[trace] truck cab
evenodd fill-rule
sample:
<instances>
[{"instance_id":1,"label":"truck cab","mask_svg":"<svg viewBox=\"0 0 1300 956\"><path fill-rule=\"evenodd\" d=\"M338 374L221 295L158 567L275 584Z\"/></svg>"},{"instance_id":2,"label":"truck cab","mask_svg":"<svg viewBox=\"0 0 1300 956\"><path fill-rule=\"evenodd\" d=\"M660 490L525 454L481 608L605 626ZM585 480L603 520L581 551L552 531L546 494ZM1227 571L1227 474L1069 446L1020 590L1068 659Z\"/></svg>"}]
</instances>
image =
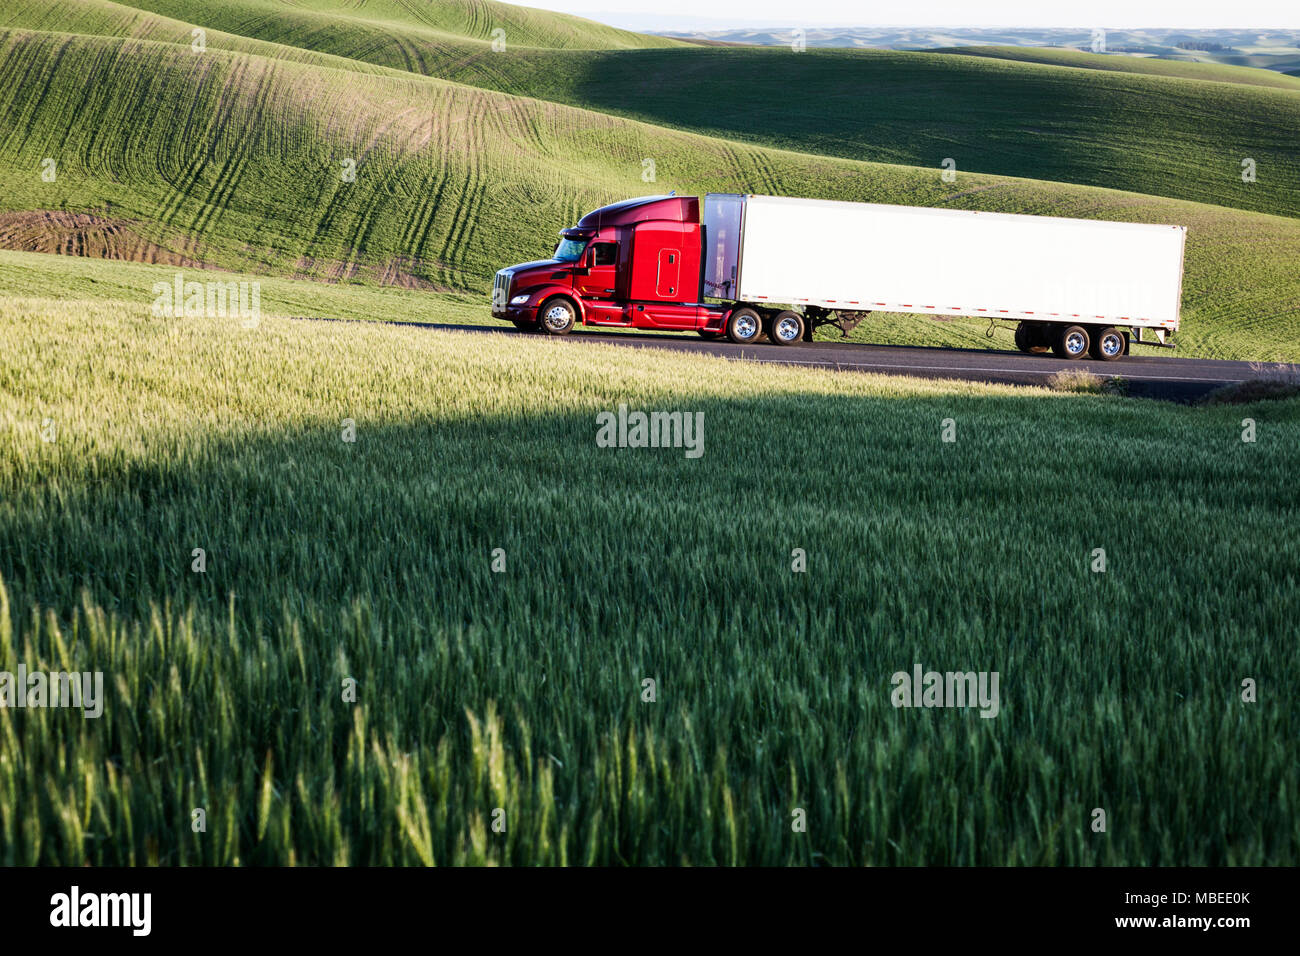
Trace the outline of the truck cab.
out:
<instances>
[{"instance_id":1,"label":"truck cab","mask_svg":"<svg viewBox=\"0 0 1300 956\"><path fill-rule=\"evenodd\" d=\"M701 276L701 230L699 198L670 196L640 197L602 207L582 217L576 225L562 230L551 258L512 266L496 272L492 301L492 316L510 321L520 328L564 335L576 324L679 330L717 329L721 326L726 307L703 303Z\"/></svg>"}]
</instances>

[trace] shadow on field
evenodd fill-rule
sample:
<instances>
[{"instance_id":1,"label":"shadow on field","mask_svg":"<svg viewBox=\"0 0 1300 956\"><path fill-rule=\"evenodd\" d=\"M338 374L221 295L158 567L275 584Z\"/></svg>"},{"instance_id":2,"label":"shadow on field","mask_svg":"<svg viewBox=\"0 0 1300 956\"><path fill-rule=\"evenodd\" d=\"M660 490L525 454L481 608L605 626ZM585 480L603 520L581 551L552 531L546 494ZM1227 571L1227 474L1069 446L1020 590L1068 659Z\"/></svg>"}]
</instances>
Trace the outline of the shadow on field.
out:
<instances>
[{"instance_id":1,"label":"shadow on field","mask_svg":"<svg viewBox=\"0 0 1300 956\"><path fill-rule=\"evenodd\" d=\"M498 405L494 414L453 417L428 397L429 414L385 418L320 407L316 426L203 437L162 457L105 456L78 476L20 486L0 513L0 566L28 664L66 659L106 672L110 698L99 722L47 710L32 727L15 799L48 823L43 861L284 862L458 862L1199 863L1295 861L1289 809L1272 795L1295 790L1298 764L1283 751L1297 679L1289 625L1300 612L1296 540L1276 535L1291 515L1295 441L1240 452L1234 409L1200 415L1109 401L971 395L855 396L803 393L718 399L631 392L561 413ZM999 713L894 708L890 675L917 667L1001 674ZM681 447L599 447L597 415L621 408L692 415L700 457ZM99 839L80 842L59 826L89 773L100 789ZM113 638L77 612L83 593L130 630ZM1241 675L1275 688L1272 701L1244 711L1235 698ZM31 624L37 602L68 624L63 658L49 629ZM189 807L222 806L206 842L190 832ZM481 837L495 807L517 822L504 840ZM792 805L819 822L804 841L787 826ZM1088 826L1098 805L1115 821L1103 841ZM1186 598L1154 601L1146 581L1156 568L1162 593ZM343 418L355 418L355 441L344 441ZM105 776L110 761L135 788Z\"/></svg>"}]
</instances>

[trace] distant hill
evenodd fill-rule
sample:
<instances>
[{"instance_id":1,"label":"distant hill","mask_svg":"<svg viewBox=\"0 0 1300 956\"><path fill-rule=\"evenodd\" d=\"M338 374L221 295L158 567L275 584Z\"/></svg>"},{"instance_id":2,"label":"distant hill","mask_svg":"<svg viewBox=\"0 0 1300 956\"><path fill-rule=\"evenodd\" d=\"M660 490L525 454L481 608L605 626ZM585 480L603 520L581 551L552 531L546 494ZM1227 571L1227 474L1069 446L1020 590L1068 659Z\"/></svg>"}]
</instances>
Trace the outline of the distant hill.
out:
<instances>
[{"instance_id":1,"label":"distant hill","mask_svg":"<svg viewBox=\"0 0 1300 956\"><path fill-rule=\"evenodd\" d=\"M440 72L459 82L600 110L671 127L809 153L935 168L951 157L958 169L1107 187L1293 216L1300 214L1300 81L1255 70L1276 88L1221 80L1237 68L1173 63L1142 72L1090 70L1049 62L1019 62L1001 57L875 50L790 50L750 47L567 53L524 51L509 57L482 58ZM1248 158L1269 175L1242 182L1242 160Z\"/></svg>"},{"instance_id":2,"label":"distant hill","mask_svg":"<svg viewBox=\"0 0 1300 956\"><path fill-rule=\"evenodd\" d=\"M1015 46L967 46L940 49L933 52L947 53L1097 70L1235 83L1300 91L1300 80L1280 72L1216 62L1102 54L1068 49Z\"/></svg>"},{"instance_id":3,"label":"distant hill","mask_svg":"<svg viewBox=\"0 0 1300 956\"><path fill-rule=\"evenodd\" d=\"M808 47L848 47L866 49L923 50L950 47L985 46L1015 46L1056 48L1121 56L1159 57L1183 60L1226 63L1277 70L1290 69L1282 64L1300 59L1300 30L1183 30L1165 29L1119 30L1102 28L1074 29L994 28L800 27L793 24L776 28L653 30L663 35L758 45L790 46L798 38Z\"/></svg>"}]
</instances>

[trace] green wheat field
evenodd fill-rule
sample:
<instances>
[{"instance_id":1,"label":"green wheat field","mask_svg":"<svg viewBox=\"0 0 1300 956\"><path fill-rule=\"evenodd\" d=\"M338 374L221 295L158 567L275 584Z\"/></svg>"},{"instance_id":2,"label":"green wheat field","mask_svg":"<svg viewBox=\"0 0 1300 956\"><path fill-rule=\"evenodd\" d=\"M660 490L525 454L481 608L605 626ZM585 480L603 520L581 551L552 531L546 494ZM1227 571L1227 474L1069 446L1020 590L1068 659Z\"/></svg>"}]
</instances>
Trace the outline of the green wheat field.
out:
<instances>
[{"instance_id":1,"label":"green wheat field","mask_svg":"<svg viewBox=\"0 0 1300 956\"><path fill-rule=\"evenodd\" d=\"M1300 361L1300 80L1259 69L994 48L940 53L702 47L489 1L15 0L0 10L0 671L103 671L104 712L0 707L0 865L1295 865L1300 859L1297 623L1300 619L1300 400L1189 407L1123 397L743 364L719 358L451 328L490 325L486 296L494 269L549 253L557 230L602 203L653 192L742 191L1188 225L1180 354L1271 363ZM890 676L913 668L1000 673L1001 712L892 707ZM619 407L703 414L703 451L597 447L597 415ZM184 279L259 282L259 319L156 315L154 285ZM971 322L881 316L859 325L855 341L1010 349L1011 333ZM956 158L957 182L939 179L943 158Z\"/></svg>"}]
</instances>

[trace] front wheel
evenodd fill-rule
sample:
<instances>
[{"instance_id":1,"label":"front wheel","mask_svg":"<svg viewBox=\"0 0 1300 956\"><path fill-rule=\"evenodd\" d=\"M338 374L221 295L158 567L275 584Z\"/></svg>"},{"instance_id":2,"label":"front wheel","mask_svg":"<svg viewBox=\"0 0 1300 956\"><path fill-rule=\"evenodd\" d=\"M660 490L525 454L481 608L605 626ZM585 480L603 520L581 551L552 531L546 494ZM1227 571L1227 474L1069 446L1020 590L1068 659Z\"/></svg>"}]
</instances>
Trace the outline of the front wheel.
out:
<instances>
[{"instance_id":1,"label":"front wheel","mask_svg":"<svg viewBox=\"0 0 1300 956\"><path fill-rule=\"evenodd\" d=\"M540 309L540 329L550 335L564 335L569 333L575 325L577 316L576 308L571 301L563 297L555 297L545 302Z\"/></svg>"}]
</instances>

